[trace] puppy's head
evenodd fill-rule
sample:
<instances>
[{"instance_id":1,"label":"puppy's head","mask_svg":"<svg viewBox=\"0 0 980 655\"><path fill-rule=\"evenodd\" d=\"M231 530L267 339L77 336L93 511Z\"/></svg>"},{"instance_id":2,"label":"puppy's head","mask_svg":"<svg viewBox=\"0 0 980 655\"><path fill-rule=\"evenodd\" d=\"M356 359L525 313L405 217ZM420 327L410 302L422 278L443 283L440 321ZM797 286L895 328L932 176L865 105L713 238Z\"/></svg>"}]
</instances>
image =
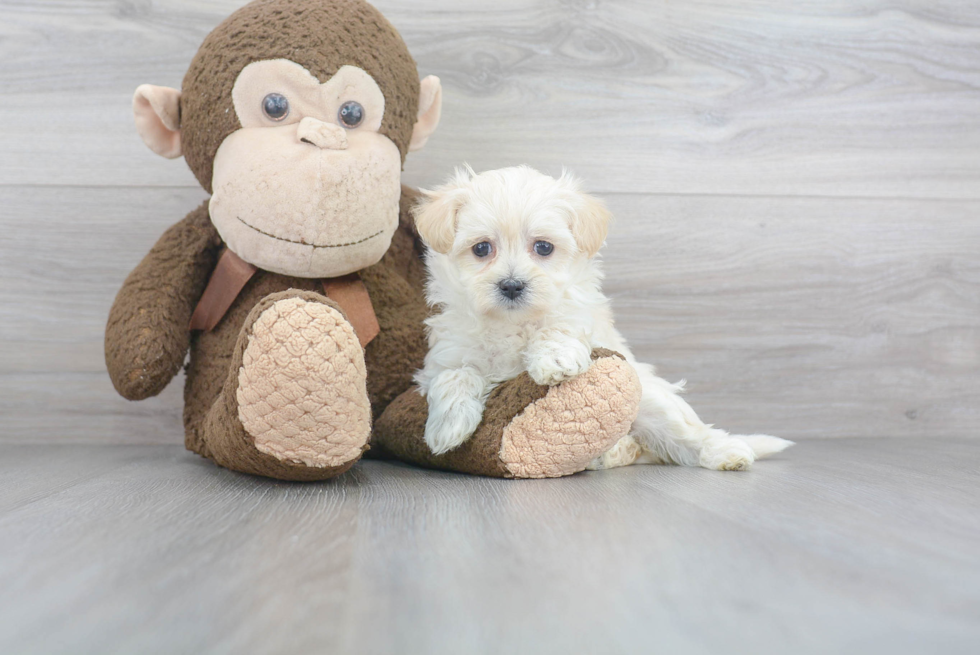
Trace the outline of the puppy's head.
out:
<instances>
[{"instance_id":1,"label":"puppy's head","mask_svg":"<svg viewBox=\"0 0 980 655\"><path fill-rule=\"evenodd\" d=\"M476 174L471 168L461 169L444 185L431 191L423 191L424 199L414 210L417 229L432 252L430 262L442 269L451 268L454 276L478 311L485 313L509 313L515 317L546 312L555 305L565 289L574 284L603 244L607 233L610 214L601 201L582 192L576 179L566 173L556 180L524 165Z\"/></svg>"}]
</instances>

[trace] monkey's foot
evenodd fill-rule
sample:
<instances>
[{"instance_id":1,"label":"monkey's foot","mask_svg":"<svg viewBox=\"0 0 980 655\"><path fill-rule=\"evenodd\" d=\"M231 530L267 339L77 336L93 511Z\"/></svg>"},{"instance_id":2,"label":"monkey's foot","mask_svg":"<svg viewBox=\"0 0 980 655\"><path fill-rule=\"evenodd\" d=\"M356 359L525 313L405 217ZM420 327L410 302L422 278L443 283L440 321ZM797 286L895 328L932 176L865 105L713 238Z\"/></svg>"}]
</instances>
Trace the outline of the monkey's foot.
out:
<instances>
[{"instance_id":1,"label":"monkey's foot","mask_svg":"<svg viewBox=\"0 0 980 655\"><path fill-rule=\"evenodd\" d=\"M586 372L549 390L546 395L528 406L503 429L500 458L510 476L518 478L539 478L558 477L584 470L591 461L615 445L629 430L637 415L641 391L638 377L632 367L624 360L615 356L598 357Z\"/></svg>"},{"instance_id":2,"label":"monkey's foot","mask_svg":"<svg viewBox=\"0 0 980 655\"><path fill-rule=\"evenodd\" d=\"M475 474L509 478L541 478L565 476L584 470L592 460L608 450L627 434L638 412L641 389L635 371L619 354L599 349L592 353L593 364L584 374L553 387L536 385L526 373L497 387L488 399L481 424L473 435L458 448L441 455L432 455L423 438L427 412L426 400L413 389L401 394L376 422L373 440L382 452L419 465Z\"/></svg>"},{"instance_id":3,"label":"monkey's foot","mask_svg":"<svg viewBox=\"0 0 980 655\"><path fill-rule=\"evenodd\" d=\"M277 299L263 310L248 330L248 340L242 356L237 389L238 416L246 432L253 438L256 449L281 461L317 468L336 468L355 461L366 448L371 428L371 410L366 391L366 371L362 349L351 325L337 309L319 300L315 293Z\"/></svg>"}]
</instances>

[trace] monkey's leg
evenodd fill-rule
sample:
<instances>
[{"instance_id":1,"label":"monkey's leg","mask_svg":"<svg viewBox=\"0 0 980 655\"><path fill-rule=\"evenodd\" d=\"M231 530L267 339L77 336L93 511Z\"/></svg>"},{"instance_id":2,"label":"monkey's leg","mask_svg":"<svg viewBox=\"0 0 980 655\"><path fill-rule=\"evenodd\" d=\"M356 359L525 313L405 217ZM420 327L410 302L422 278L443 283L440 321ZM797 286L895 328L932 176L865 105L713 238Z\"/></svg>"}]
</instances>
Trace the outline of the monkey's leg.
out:
<instances>
[{"instance_id":1,"label":"monkey's leg","mask_svg":"<svg viewBox=\"0 0 980 655\"><path fill-rule=\"evenodd\" d=\"M440 456L433 455L423 440L427 409L426 400L413 388L399 396L375 423L372 444L386 454L421 466L503 478L540 478L565 476L584 470L593 459L607 450L627 434L637 414L641 391L636 372L619 354L597 348L593 353L593 364L584 374L553 387L537 386L526 373L497 387L489 397L482 422L472 437L458 448Z\"/></svg>"},{"instance_id":2,"label":"monkey's leg","mask_svg":"<svg viewBox=\"0 0 980 655\"><path fill-rule=\"evenodd\" d=\"M220 465L237 471L287 480L324 480L341 474L353 465L367 448L371 425L371 410L366 391L366 374L363 352L351 326L333 302L316 293L293 290L269 295L252 309L240 333L222 391L205 418L203 428L204 453Z\"/></svg>"}]
</instances>

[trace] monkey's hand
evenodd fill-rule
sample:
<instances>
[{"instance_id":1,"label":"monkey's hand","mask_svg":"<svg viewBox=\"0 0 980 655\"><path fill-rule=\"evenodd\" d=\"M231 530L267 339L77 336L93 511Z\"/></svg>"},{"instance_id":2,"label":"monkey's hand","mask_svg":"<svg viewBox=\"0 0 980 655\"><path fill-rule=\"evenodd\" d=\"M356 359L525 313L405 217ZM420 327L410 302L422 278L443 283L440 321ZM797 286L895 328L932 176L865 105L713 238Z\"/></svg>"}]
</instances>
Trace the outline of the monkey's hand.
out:
<instances>
[{"instance_id":1,"label":"monkey's hand","mask_svg":"<svg viewBox=\"0 0 980 655\"><path fill-rule=\"evenodd\" d=\"M486 399L491 387L486 380L473 369L464 367L459 369L447 369L435 376L429 385L426 395L428 403L428 417L425 428L424 438L433 454L440 455L459 447L474 433L482 420Z\"/></svg>"},{"instance_id":2,"label":"monkey's hand","mask_svg":"<svg viewBox=\"0 0 980 655\"><path fill-rule=\"evenodd\" d=\"M117 295L109 315L105 338L105 354L107 367L114 386L123 397L132 400L140 400L160 393L180 369L189 347L190 335L188 327L190 317L216 263L221 240L211 222L206 203L166 231L138 266L131 272Z\"/></svg>"},{"instance_id":3,"label":"monkey's hand","mask_svg":"<svg viewBox=\"0 0 980 655\"><path fill-rule=\"evenodd\" d=\"M585 344L583 340L573 338L560 332L554 331L531 341L525 354L525 362L528 374L537 384L545 386L554 386L565 380L578 376L588 370L591 365L591 348Z\"/></svg>"}]
</instances>

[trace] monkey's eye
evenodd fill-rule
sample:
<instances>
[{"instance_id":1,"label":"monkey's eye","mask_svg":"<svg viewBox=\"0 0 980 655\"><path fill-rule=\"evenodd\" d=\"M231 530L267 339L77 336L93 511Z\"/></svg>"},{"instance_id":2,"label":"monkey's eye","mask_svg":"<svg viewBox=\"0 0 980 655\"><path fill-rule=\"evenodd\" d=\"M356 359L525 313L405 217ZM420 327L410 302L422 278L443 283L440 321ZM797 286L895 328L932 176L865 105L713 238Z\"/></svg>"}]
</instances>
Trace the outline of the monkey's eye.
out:
<instances>
[{"instance_id":1,"label":"monkey's eye","mask_svg":"<svg viewBox=\"0 0 980 655\"><path fill-rule=\"evenodd\" d=\"M262 104L265 115L272 120L277 122L282 120L289 114L289 103L286 97L277 93L271 93L264 97Z\"/></svg>"},{"instance_id":2,"label":"monkey's eye","mask_svg":"<svg viewBox=\"0 0 980 655\"><path fill-rule=\"evenodd\" d=\"M338 113L338 119L343 126L350 129L356 128L364 120L364 110L362 105L355 101L348 101L342 105Z\"/></svg>"},{"instance_id":3,"label":"monkey's eye","mask_svg":"<svg viewBox=\"0 0 980 655\"><path fill-rule=\"evenodd\" d=\"M480 258L483 258L488 256L492 253L493 249L492 245L488 242L484 241L476 244L472 247L472 251L474 255Z\"/></svg>"},{"instance_id":4,"label":"monkey's eye","mask_svg":"<svg viewBox=\"0 0 980 655\"><path fill-rule=\"evenodd\" d=\"M554 247L550 242L540 240L535 242L533 247L536 254L543 257L546 257L553 253Z\"/></svg>"}]
</instances>

